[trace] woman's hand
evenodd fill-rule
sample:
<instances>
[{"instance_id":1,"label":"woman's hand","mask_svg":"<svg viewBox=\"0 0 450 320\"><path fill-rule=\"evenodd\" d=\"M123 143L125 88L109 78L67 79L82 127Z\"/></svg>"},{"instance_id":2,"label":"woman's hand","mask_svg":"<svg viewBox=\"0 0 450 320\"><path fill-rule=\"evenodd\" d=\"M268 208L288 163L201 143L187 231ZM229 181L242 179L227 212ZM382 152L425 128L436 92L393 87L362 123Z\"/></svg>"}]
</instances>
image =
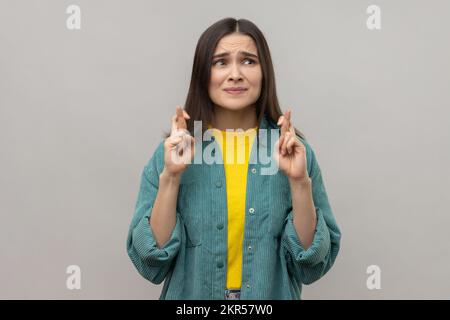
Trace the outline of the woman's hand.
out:
<instances>
[{"instance_id":1,"label":"woman's hand","mask_svg":"<svg viewBox=\"0 0 450 320\"><path fill-rule=\"evenodd\" d=\"M179 176L193 160L195 151L195 141L194 139L187 129L186 119L190 119L190 117L182 107L177 106L176 113L172 118L171 133L164 143L164 156L165 166L164 171L171 176Z\"/></svg>"},{"instance_id":2,"label":"woman's hand","mask_svg":"<svg viewBox=\"0 0 450 320\"><path fill-rule=\"evenodd\" d=\"M306 149L304 145L296 135L294 128L290 122L291 114L291 110L287 110L278 120L277 125L281 127L280 137L275 144L275 149L273 154L279 168L283 171L290 181L305 181L309 178L307 170Z\"/></svg>"}]
</instances>

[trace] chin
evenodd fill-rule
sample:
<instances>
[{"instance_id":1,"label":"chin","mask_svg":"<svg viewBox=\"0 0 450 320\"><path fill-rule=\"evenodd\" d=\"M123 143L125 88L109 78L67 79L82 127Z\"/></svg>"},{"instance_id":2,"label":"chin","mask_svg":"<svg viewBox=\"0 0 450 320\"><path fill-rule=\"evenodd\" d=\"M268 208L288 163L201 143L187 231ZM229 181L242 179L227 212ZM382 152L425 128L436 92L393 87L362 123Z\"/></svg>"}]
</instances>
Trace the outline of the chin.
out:
<instances>
[{"instance_id":1,"label":"chin","mask_svg":"<svg viewBox=\"0 0 450 320\"><path fill-rule=\"evenodd\" d=\"M231 101L227 101L222 104L220 104L224 109L231 110L236 110L234 111L245 109L249 104L250 103L236 101L230 102Z\"/></svg>"}]
</instances>

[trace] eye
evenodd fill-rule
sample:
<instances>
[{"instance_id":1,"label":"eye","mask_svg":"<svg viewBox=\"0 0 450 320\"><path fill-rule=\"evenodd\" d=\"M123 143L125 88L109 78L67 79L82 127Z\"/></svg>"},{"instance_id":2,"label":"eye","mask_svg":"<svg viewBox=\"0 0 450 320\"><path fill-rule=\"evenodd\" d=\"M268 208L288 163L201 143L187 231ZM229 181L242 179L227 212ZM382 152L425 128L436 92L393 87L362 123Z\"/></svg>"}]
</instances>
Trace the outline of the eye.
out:
<instances>
[{"instance_id":1,"label":"eye","mask_svg":"<svg viewBox=\"0 0 450 320\"><path fill-rule=\"evenodd\" d=\"M214 60L213 65L218 65L218 62L224 62L224 59L220 59L215 61Z\"/></svg>"},{"instance_id":2,"label":"eye","mask_svg":"<svg viewBox=\"0 0 450 320\"><path fill-rule=\"evenodd\" d=\"M250 64L254 64L257 62L255 60L248 58L247 58L243 61L248 61L252 63Z\"/></svg>"},{"instance_id":3,"label":"eye","mask_svg":"<svg viewBox=\"0 0 450 320\"><path fill-rule=\"evenodd\" d=\"M214 67L215 66L217 65L219 66L224 65L226 64L225 59L219 59L213 62ZM255 64L256 62L256 61L250 58L246 58L243 60L245 65L246 63L247 65L251 64Z\"/></svg>"}]
</instances>

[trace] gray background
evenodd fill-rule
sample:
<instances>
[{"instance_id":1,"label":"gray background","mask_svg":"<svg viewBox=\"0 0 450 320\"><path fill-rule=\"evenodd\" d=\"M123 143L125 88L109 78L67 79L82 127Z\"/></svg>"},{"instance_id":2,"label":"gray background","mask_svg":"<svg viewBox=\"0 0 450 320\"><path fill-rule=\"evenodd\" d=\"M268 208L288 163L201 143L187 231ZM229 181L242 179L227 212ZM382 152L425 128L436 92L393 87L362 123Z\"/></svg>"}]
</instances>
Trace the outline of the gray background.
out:
<instances>
[{"instance_id":1,"label":"gray background","mask_svg":"<svg viewBox=\"0 0 450 320\"><path fill-rule=\"evenodd\" d=\"M448 1L205 1L12 1L0 0L0 215L0 298L87 299L157 299L162 288L148 282L137 273L126 253L126 236L133 212L142 170L161 138L162 130L167 130L176 105L185 103L195 46L200 35L213 22L228 16L250 19L259 26L267 38L274 62L279 97L283 108L292 107L294 124L305 134L317 154L332 207L343 234L341 251L332 270L319 281L303 288L303 299L385 299L450 298L450 251L448 187L449 183L450 47L448 43L450 5ZM366 28L366 7L371 4L380 5L382 13L382 30L371 31ZM78 264L82 271L82 290L66 289L66 266ZM66 9L71 3L81 6L81 30L71 31L66 28ZM381 290L368 290L366 268L373 263L381 268Z\"/></svg>"}]
</instances>

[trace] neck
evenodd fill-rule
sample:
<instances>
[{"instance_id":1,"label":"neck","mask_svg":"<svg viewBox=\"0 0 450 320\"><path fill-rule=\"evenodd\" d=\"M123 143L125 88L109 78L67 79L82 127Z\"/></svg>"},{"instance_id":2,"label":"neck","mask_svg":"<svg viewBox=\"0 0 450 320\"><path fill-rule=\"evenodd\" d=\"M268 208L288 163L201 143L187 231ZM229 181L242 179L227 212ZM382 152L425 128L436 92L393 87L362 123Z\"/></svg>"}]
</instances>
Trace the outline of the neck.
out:
<instances>
[{"instance_id":1,"label":"neck","mask_svg":"<svg viewBox=\"0 0 450 320\"><path fill-rule=\"evenodd\" d=\"M217 129L225 131L227 129L238 129L247 130L251 128L255 128L258 124L257 125L257 120L255 106L250 106L245 108L241 110L232 110L226 109L222 107L214 106L214 114L212 122L212 126Z\"/></svg>"}]
</instances>

